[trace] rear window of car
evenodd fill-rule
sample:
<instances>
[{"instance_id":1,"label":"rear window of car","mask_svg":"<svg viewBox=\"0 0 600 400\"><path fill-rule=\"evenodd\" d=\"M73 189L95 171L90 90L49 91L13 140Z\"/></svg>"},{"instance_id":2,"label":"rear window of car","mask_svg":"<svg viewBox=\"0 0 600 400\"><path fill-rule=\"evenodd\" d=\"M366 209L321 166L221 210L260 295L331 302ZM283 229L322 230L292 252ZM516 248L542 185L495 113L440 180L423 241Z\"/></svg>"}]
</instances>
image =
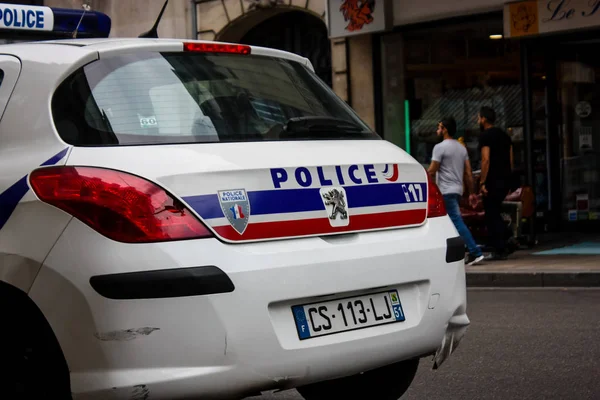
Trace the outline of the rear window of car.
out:
<instances>
[{"instance_id":1,"label":"rear window of car","mask_svg":"<svg viewBox=\"0 0 600 400\"><path fill-rule=\"evenodd\" d=\"M172 53L138 52L98 60L76 71L57 88L52 100L53 119L59 134L67 143L83 146L193 143L336 139L380 139L330 88L305 66L297 62L273 57L219 53Z\"/></svg>"}]
</instances>

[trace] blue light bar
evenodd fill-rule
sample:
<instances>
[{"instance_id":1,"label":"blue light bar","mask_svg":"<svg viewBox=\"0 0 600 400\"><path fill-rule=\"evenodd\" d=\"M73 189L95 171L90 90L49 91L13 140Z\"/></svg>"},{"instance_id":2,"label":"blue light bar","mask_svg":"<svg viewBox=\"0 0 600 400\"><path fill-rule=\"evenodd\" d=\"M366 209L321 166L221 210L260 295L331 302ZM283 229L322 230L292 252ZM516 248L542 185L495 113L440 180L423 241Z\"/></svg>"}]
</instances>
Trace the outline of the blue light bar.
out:
<instances>
[{"instance_id":1,"label":"blue light bar","mask_svg":"<svg viewBox=\"0 0 600 400\"><path fill-rule=\"evenodd\" d=\"M108 37L111 29L111 20L109 16L101 12L88 11L83 15L83 10L66 9L58 8L51 8L54 15L54 23L53 32L62 32L72 34L79 23L78 33L77 37Z\"/></svg>"},{"instance_id":2,"label":"blue light bar","mask_svg":"<svg viewBox=\"0 0 600 400\"><path fill-rule=\"evenodd\" d=\"M100 38L109 36L111 27L111 19L105 13L72 9L52 8L41 6L29 6L0 3L0 31L13 31L17 34L27 32L46 37L70 37L77 28L77 37L86 38Z\"/></svg>"}]
</instances>

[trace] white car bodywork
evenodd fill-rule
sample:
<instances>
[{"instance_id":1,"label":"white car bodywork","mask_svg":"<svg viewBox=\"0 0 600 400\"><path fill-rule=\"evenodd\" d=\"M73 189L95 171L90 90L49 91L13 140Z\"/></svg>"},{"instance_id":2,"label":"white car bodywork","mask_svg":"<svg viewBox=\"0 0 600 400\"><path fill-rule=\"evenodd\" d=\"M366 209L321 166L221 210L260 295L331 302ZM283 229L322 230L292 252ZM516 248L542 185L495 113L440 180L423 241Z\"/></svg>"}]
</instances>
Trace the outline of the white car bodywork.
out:
<instances>
[{"instance_id":1,"label":"white car bodywork","mask_svg":"<svg viewBox=\"0 0 600 400\"><path fill-rule=\"evenodd\" d=\"M272 389L287 388L357 373L407 359L438 353L438 365L454 349L470 322L466 313L465 272L463 258L447 261L449 245L458 235L448 216L430 218L400 227L386 225L384 217L378 228L360 228L343 235L308 229L302 237L273 224L273 234L256 233L260 223L326 218L327 210L250 214L246 230L248 240L238 239L227 218L206 214L197 196L217 196L218 191L242 188L249 192L274 191L274 177L284 169L288 176L278 189L300 189L295 173L297 167L306 167L313 179L305 189L321 190L323 177L347 192L371 179L386 183L385 166L400 165L400 176L407 182L427 182L426 172L406 153L386 141L327 141L184 144L148 146L80 147L66 144L56 131L50 108L52 95L61 82L76 69L97 59L140 51L182 51L182 40L123 39L119 40L81 40L1 46L0 67L5 72L0 92L0 279L24 291L38 306L53 329L71 371L71 386L74 398L128 399L140 391L155 399L241 395ZM218 238L138 244L121 243L107 238L66 212L40 201L29 186L28 174L42 165L96 166L133 173L155 183L185 202ZM397 289L405 317L405 321L301 340L291 310L292 306ZM102 295L89 284L92 277L143 271L166 270L216 265L233 282L235 289L227 293L171 298L113 299ZM352 207L352 195L347 193L349 218L414 210L426 211L427 197L418 203L357 209ZM252 47L252 54L282 57L311 67L307 59L286 52ZM348 173L352 165L354 176L360 184L350 182ZM348 182L339 183L337 165Z\"/></svg>"}]
</instances>

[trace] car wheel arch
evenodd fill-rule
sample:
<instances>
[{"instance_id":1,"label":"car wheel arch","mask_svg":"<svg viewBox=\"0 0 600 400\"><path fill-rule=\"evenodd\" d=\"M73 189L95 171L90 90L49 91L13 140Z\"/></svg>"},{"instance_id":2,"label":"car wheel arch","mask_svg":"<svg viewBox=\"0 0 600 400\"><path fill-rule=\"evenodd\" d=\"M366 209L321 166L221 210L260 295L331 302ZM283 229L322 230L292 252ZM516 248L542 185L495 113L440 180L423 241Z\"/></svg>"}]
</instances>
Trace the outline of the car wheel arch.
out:
<instances>
[{"instance_id":1,"label":"car wheel arch","mask_svg":"<svg viewBox=\"0 0 600 400\"><path fill-rule=\"evenodd\" d=\"M23 290L3 281L0 281L0 319L4 328L0 331L0 346L13 346L18 338L29 344L26 346L41 350L40 357L36 362L41 363L35 366L51 366L51 370L41 378L45 383L50 380L57 380L56 384L51 384L46 390L57 390L51 393L64 394L68 387L70 395L70 377L68 365L61 347L51 326L41 310L37 305Z\"/></svg>"}]
</instances>

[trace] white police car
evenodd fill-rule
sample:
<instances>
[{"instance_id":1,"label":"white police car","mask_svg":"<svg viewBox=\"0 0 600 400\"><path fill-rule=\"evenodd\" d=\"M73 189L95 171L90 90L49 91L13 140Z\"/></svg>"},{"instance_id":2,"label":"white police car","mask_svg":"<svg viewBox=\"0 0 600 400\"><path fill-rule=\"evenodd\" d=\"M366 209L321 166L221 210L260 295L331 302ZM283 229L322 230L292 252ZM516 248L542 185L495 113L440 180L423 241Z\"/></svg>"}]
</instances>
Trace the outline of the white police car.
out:
<instances>
[{"instance_id":1,"label":"white police car","mask_svg":"<svg viewBox=\"0 0 600 400\"><path fill-rule=\"evenodd\" d=\"M433 356L434 368L453 351L467 328L464 245L446 214L441 196L421 165L403 151L376 135L318 78L305 58L275 50L231 44L160 39L86 39L2 46L0 100L0 363L5 371L0 378L6 398L26 398L127 399L239 398L269 390L297 388L306 399L339 398L398 399L411 383L421 358Z\"/></svg>"}]
</instances>

